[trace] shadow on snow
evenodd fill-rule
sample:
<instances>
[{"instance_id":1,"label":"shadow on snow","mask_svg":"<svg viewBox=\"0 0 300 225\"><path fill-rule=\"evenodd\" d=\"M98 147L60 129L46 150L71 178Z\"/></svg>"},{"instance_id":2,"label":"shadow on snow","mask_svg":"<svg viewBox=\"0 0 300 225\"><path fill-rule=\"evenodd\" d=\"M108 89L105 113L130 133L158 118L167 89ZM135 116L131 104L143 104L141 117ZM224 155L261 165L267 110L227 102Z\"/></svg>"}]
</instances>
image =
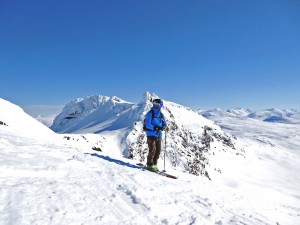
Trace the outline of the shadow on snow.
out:
<instances>
[{"instance_id":1,"label":"shadow on snow","mask_svg":"<svg viewBox=\"0 0 300 225\"><path fill-rule=\"evenodd\" d=\"M124 166L131 168L137 169L141 169L141 166L134 165L127 162L122 161L117 159L114 159L108 156L98 155L100 154L95 153L89 154L91 153L85 153L90 155L94 157L95 157L111 162L119 165Z\"/></svg>"}]
</instances>

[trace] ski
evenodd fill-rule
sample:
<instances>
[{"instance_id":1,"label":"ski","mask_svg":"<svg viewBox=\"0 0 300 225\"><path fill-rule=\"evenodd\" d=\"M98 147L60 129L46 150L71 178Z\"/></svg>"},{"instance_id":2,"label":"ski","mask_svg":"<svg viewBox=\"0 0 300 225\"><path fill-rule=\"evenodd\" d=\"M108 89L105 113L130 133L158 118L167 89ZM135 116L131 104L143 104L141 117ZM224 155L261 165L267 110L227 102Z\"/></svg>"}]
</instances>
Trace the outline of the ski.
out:
<instances>
[{"instance_id":1,"label":"ski","mask_svg":"<svg viewBox=\"0 0 300 225\"><path fill-rule=\"evenodd\" d=\"M141 163L137 163L136 165L141 166L141 169L144 170L154 173L159 174L159 175L174 179L178 179L179 178L175 176L162 171L160 171L154 172L149 170L146 166Z\"/></svg>"},{"instance_id":2,"label":"ski","mask_svg":"<svg viewBox=\"0 0 300 225\"><path fill-rule=\"evenodd\" d=\"M178 179L179 178L173 175L168 174L168 173L160 171L156 171L158 172L154 172L156 173L163 176L174 179Z\"/></svg>"}]
</instances>

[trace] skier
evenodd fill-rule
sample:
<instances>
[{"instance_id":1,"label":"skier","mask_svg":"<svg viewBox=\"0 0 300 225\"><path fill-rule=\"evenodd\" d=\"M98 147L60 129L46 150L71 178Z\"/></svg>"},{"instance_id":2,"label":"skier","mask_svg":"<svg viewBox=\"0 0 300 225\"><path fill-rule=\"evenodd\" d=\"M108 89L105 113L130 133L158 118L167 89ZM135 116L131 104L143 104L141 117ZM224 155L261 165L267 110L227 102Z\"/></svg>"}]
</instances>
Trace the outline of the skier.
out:
<instances>
[{"instance_id":1,"label":"skier","mask_svg":"<svg viewBox=\"0 0 300 225\"><path fill-rule=\"evenodd\" d=\"M163 106L163 101L160 99L154 99L152 102L153 106L150 111L146 114L145 120L145 124L147 137L147 141L149 150L147 158L147 167L150 171L154 172L158 172L157 163L161 151L162 131L164 130L168 127L167 126L165 118L162 112L161 113L161 109Z\"/></svg>"}]
</instances>

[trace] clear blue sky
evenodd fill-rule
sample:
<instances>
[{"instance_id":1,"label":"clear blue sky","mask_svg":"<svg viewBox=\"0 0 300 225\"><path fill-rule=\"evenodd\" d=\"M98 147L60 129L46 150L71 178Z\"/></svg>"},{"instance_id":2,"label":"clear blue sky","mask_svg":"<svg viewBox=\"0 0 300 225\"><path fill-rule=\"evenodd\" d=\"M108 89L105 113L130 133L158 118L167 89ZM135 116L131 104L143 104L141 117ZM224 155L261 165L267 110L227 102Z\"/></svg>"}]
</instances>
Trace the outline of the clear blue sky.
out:
<instances>
[{"instance_id":1,"label":"clear blue sky","mask_svg":"<svg viewBox=\"0 0 300 225\"><path fill-rule=\"evenodd\" d=\"M257 108L300 108L300 0L293 0L204 0L190 1L106 0L0 0L0 75L1 79L0 96L22 106L31 105L63 105L73 99L95 94L114 95L129 101L138 102L145 91L155 92L163 98L188 106L202 108L232 108L236 107Z\"/></svg>"}]
</instances>

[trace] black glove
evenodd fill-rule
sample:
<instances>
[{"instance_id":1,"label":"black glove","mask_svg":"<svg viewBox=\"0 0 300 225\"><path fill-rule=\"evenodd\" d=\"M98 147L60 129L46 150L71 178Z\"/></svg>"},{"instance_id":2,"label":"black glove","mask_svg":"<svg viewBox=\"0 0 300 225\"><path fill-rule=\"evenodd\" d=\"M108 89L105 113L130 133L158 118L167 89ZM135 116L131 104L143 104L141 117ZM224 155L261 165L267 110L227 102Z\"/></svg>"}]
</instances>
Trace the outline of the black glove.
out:
<instances>
[{"instance_id":1,"label":"black glove","mask_svg":"<svg viewBox=\"0 0 300 225\"><path fill-rule=\"evenodd\" d=\"M154 126L154 130L157 131L162 130L162 127L156 126Z\"/></svg>"}]
</instances>

